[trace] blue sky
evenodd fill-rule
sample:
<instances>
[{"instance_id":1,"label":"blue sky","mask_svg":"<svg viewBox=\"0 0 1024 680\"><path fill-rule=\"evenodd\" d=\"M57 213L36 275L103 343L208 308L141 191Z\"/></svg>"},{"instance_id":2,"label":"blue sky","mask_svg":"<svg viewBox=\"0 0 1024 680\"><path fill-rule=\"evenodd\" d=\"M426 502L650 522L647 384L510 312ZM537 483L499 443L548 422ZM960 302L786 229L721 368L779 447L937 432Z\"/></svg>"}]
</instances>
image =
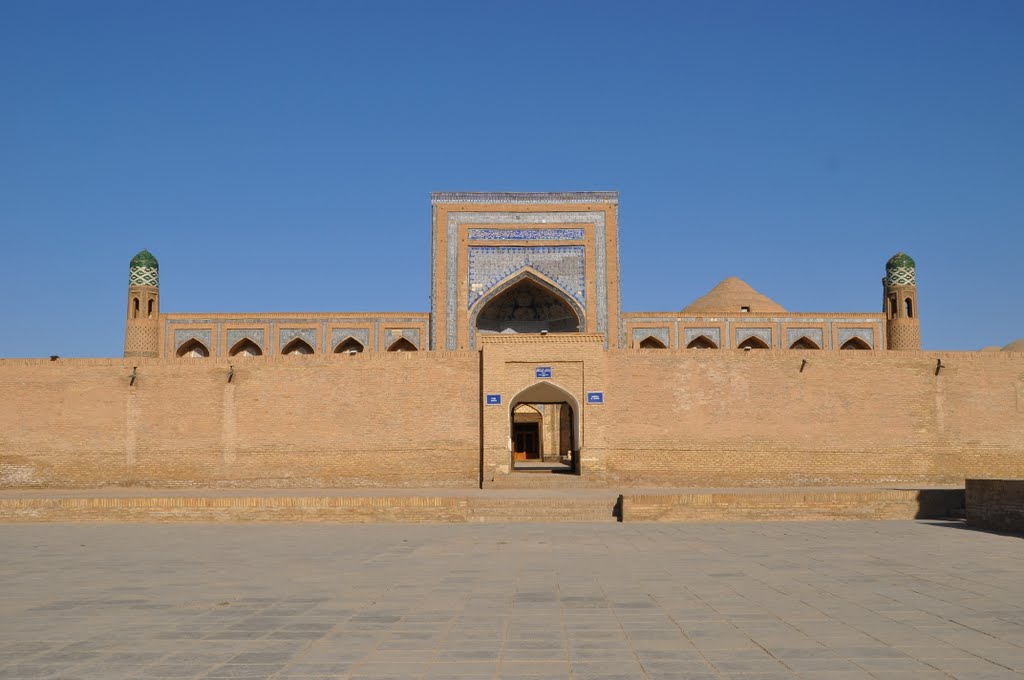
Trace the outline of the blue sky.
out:
<instances>
[{"instance_id":1,"label":"blue sky","mask_svg":"<svg viewBox=\"0 0 1024 680\"><path fill-rule=\"evenodd\" d=\"M727 276L736 275L792 311L878 311L885 260L900 249L917 259L923 342L926 349L975 349L1024 337L1020 275L1024 238L1024 2L468 2L31 2L0 4L0 356L119 356L122 350L128 262L143 247L160 259L162 311L429 311L430 191L619 190L623 311L677 311Z\"/></svg>"}]
</instances>

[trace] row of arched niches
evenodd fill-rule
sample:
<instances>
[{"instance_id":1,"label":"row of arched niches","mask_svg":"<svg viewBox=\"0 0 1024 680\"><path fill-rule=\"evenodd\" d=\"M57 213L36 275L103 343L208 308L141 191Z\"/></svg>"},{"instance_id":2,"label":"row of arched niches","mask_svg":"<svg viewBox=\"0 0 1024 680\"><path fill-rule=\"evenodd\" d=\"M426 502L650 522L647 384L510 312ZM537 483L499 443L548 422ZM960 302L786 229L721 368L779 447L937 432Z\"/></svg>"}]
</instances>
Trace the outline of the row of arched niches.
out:
<instances>
[{"instance_id":1,"label":"row of arched niches","mask_svg":"<svg viewBox=\"0 0 1024 680\"><path fill-rule=\"evenodd\" d=\"M701 335L691 341L686 345L686 349L719 349L719 345L706 336ZM803 336L791 343L788 349L795 350L818 350L822 349L815 340ZM737 349L745 350L764 349L770 349L769 345L759 337L751 336L737 345ZM871 346L864 340L859 337L855 336L845 341L838 349L843 350L870 350ZM647 336L638 343L637 347L641 349L667 349L666 344L659 338L652 336Z\"/></svg>"},{"instance_id":2,"label":"row of arched niches","mask_svg":"<svg viewBox=\"0 0 1024 680\"><path fill-rule=\"evenodd\" d=\"M211 353L209 347L199 339L192 338L180 345L176 351L176 356L180 358L204 358L209 357ZM264 350L255 342L248 338L243 338L228 349L228 356L239 356L244 357L261 356L265 354ZM278 354L285 355L300 356L316 354L315 350L308 342L301 338L294 338L283 347ZM365 345L357 339L350 337L337 344L332 351L333 354L346 355L360 354L366 350ZM397 339L388 346L385 351L390 352L415 352L419 349L405 337Z\"/></svg>"}]
</instances>

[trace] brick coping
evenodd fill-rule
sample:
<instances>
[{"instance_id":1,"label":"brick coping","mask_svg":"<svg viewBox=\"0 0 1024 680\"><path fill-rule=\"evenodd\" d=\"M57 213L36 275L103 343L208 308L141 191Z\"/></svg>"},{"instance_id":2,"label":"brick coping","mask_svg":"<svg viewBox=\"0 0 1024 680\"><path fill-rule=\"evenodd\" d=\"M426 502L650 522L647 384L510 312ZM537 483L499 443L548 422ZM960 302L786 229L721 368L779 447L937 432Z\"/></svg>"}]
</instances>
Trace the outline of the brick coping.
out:
<instances>
[{"instance_id":1,"label":"brick coping","mask_svg":"<svg viewBox=\"0 0 1024 680\"><path fill-rule=\"evenodd\" d=\"M534 498L593 499L619 495L640 496L739 495L814 494L841 493L847 494L883 492L964 489L962 485L915 486L894 484L885 486L829 487L739 487L735 488L665 487L553 488L518 489L514 488L484 489L473 487L406 488L298 488L252 487L211 488L203 487L173 488L149 487L108 487L89 489L0 489L0 500L85 498L227 498L383 497L408 498L462 497L503 499L518 498Z\"/></svg>"}]
</instances>

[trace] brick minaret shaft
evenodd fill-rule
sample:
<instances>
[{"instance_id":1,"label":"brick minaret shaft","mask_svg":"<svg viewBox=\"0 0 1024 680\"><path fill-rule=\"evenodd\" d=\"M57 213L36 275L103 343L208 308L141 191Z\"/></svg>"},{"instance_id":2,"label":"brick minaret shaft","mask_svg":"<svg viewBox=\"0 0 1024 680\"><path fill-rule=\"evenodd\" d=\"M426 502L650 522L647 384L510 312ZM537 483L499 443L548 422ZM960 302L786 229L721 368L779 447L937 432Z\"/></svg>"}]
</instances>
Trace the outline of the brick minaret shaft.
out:
<instances>
[{"instance_id":1,"label":"brick minaret shaft","mask_svg":"<svg viewBox=\"0 0 1024 680\"><path fill-rule=\"evenodd\" d=\"M130 264L126 330L125 336L124 357L145 357L156 358L159 354L159 266L155 257L144 249L132 259Z\"/></svg>"},{"instance_id":2,"label":"brick minaret shaft","mask_svg":"<svg viewBox=\"0 0 1024 680\"><path fill-rule=\"evenodd\" d=\"M916 265L913 259L901 251L886 262L886 274L882 281L883 285L883 310L886 315L887 348L891 350L921 350L921 339L916 280Z\"/></svg>"}]
</instances>

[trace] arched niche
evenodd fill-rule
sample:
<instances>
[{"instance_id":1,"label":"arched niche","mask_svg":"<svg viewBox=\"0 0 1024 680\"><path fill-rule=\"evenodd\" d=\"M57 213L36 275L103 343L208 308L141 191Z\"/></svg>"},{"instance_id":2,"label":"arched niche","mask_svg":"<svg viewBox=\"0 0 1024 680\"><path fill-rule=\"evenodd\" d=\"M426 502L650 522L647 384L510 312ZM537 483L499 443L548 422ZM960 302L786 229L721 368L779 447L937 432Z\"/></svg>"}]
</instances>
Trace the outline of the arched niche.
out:
<instances>
[{"instance_id":1,"label":"arched niche","mask_svg":"<svg viewBox=\"0 0 1024 680\"><path fill-rule=\"evenodd\" d=\"M860 338L855 336L846 341L841 345L840 350L870 350L871 348L867 342Z\"/></svg>"},{"instance_id":2,"label":"arched niche","mask_svg":"<svg viewBox=\"0 0 1024 680\"><path fill-rule=\"evenodd\" d=\"M243 338L236 343L229 351L229 356L260 356L263 354L262 350L255 342L248 338Z\"/></svg>"},{"instance_id":3,"label":"arched niche","mask_svg":"<svg viewBox=\"0 0 1024 680\"><path fill-rule=\"evenodd\" d=\"M182 344L178 349L176 353L177 357L182 358L205 358L209 357L209 349L203 343L198 340L193 338Z\"/></svg>"},{"instance_id":4,"label":"arched niche","mask_svg":"<svg viewBox=\"0 0 1024 680\"><path fill-rule=\"evenodd\" d=\"M705 335L700 335L688 343L686 347L688 349L718 349L717 344Z\"/></svg>"},{"instance_id":5,"label":"arched niche","mask_svg":"<svg viewBox=\"0 0 1024 680\"><path fill-rule=\"evenodd\" d=\"M348 337L337 345L334 350L334 353L342 354L359 353L363 352L365 348L362 343L352 337Z\"/></svg>"},{"instance_id":6,"label":"arched niche","mask_svg":"<svg viewBox=\"0 0 1024 680\"><path fill-rule=\"evenodd\" d=\"M478 303L473 316L473 325L478 333L539 333L543 331L551 333L578 333L583 325L583 314L577 303L552 284L529 272L523 272L496 287Z\"/></svg>"},{"instance_id":7,"label":"arched niche","mask_svg":"<svg viewBox=\"0 0 1024 680\"><path fill-rule=\"evenodd\" d=\"M812 340L805 336L801 336L789 346L791 350L820 350L821 348Z\"/></svg>"},{"instance_id":8,"label":"arched niche","mask_svg":"<svg viewBox=\"0 0 1024 680\"><path fill-rule=\"evenodd\" d=\"M412 342L405 338L399 338L388 347L386 351L391 352L413 352L418 351L417 347Z\"/></svg>"},{"instance_id":9,"label":"arched niche","mask_svg":"<svg viewBox=\"0 0 1024 680\"><path fill-rule=\"evenodd\" d=\"M750 336L744 340L738 345L738 349L769 349L769 345L756 336Z\"/></svg>"},{"instance_id":10,"label":"arched niche","mask_svg":"<svg viewBox=\"0 0 1024 680\"><path fill-rule=\"evenodd\" d=\"M648 336L639 343L639 348L644 349L667 349L666 345L659 339L653 336Z\"/></svg>"},{"instance_id":11,"label":"arched niche","mask_svg":"<svg viewBox=\"0 0 1024 680\"><path fill-rule=\"evenodd\" d=\"M314 350L306 341L301 338L295 338L287 343L280 353L284 355L310 355L314 354Z\"/></svg>"}]
</instances>

